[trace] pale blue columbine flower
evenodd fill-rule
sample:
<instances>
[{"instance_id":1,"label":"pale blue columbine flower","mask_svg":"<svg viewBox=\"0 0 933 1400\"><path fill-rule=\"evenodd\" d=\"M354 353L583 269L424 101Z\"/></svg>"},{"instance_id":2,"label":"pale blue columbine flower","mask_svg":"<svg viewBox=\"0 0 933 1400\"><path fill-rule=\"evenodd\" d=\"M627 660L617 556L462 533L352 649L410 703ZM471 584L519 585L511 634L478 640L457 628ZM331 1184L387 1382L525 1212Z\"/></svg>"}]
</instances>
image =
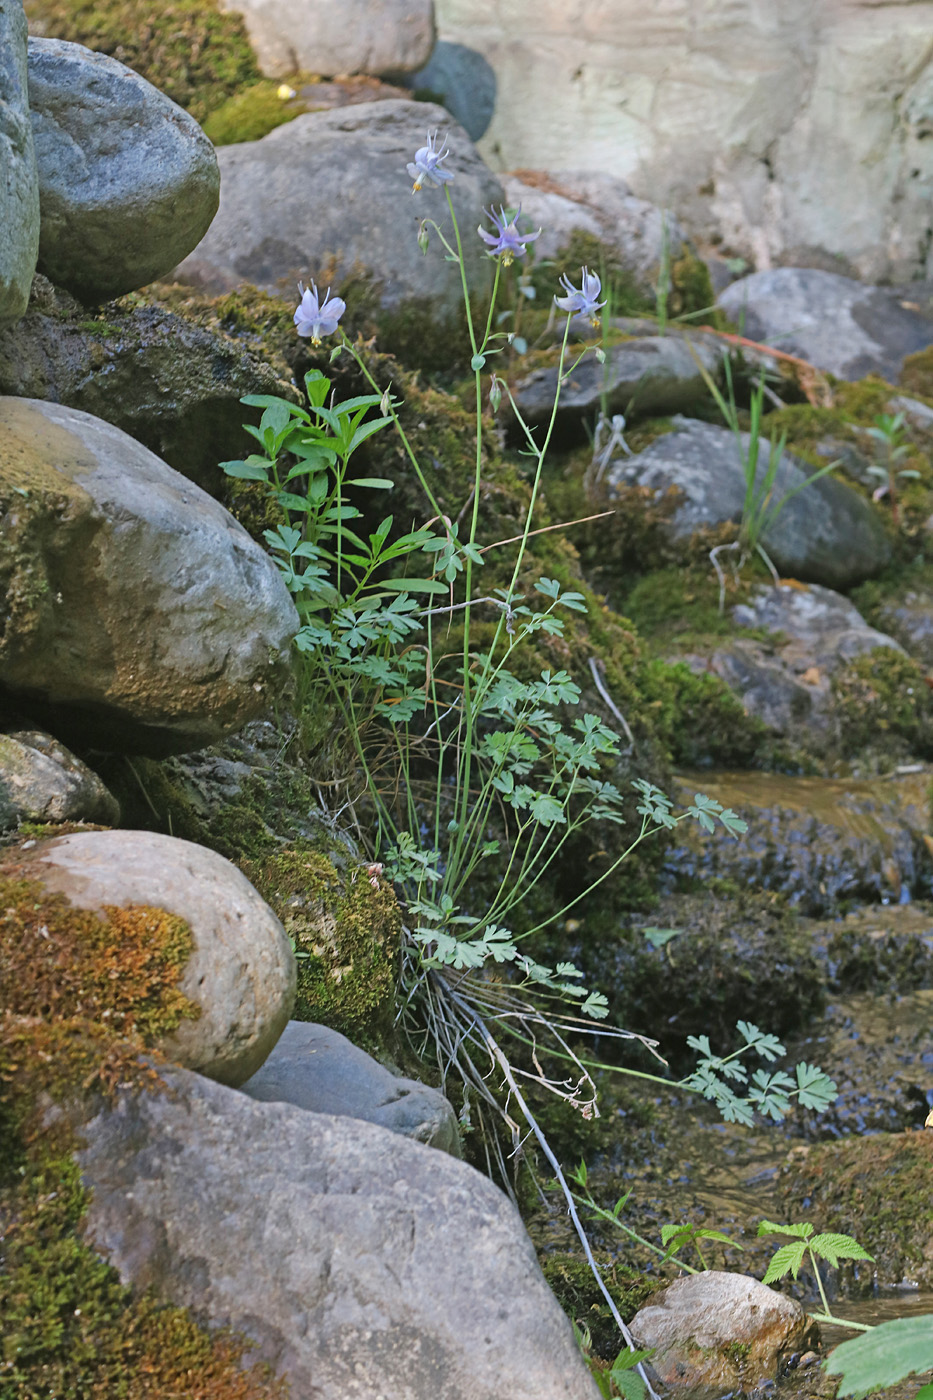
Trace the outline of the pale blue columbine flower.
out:
<instances>
[{"instance_id":1,"label":"pale blue columbine flower","mask_svg":"<svg viewBox=\"0 0 933 1400\"><path fill-rule=\"evenodd\" d=\"M582 284L579 290L574 287L566 274L560 279L561 285L568 294L563 298L555 297L555 304L562 310L570 314L573 319L583 318L595 325L597 321L596 313L607 303L597 301L601 290L601 282L599 276L590 272L585 265L582 269Z\"/></svg>"},{"instance_id":2,"label":"pale blue columbine flower","mask_svg":"<svg viewBox=\"0 0 933 1400\"><path fill-rule=\"evenodd\" d=\"M301 300L294 315L294 321L299 336L310 337L313 345L320 345L322 337L331 335L336 331L339 320L346 310L346 303L339 297L331 297L329 288L322 301L313 282L305 289L300 281L298 284Z\"/></svg>"},{"instance_id":3,"label":"pale blue columbine flower","mask_svg":"<svg viewBox=\"0 0 933 1400\"><path fill-rule=\"evenodd\" d=\"M437 149L437 130L433 133L427 132L427 145L417 151L413 162L407 163L407 170L414 182L412 192L420 190L425 180L430 180L436 187L451 182L454 178L452 174L440 168L440 163L448 157L449 152L445 144L441 150Z\"/></svg>"},{"instance_id":4,"label":"pale blue columbine flower","mask_svg":"<svg viewBox=\"0 0 933 1400\"><path fill-rule=\"evenodd\" d=\"M500 206L498 216L493 208L484 211L491 220L497 231L494 235L479 227L477 232L488 246L489 256L501 256L503 266L509 266L515 257L522 257L526 253L525 244L537 238L542 230L527 234L520 234L517 228L517 221L521 213L521 205L511 220L507 220L505 208Z\"/></svg>"}]
</instances>

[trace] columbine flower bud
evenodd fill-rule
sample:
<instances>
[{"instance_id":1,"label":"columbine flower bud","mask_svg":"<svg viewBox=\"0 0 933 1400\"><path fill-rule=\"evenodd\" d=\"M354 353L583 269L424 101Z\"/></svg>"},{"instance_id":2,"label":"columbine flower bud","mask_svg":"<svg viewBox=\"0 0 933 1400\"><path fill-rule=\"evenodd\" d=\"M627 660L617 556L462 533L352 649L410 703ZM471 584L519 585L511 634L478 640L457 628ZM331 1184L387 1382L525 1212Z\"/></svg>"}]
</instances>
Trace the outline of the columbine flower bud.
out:
<instances>
[{"instance_id":1,"label":"columbine flower bud","mask_svg":"<svg viewBox=\"0 0 933 1400\"><path fill-rule=\"evenodd\" d=\"M427 220L421 220L417 237L418 245L423 255L426 254L429 244L429 237L427 225Z\"/></svg>"},{"instance_id":2,"label":"columbine flower bud","mask_svg":"<svg viewBox=\"0 0 933 1400\"><path fill-rule=\"evenodd\" d=\"M489 394L489 402L493 415L497 413L501 403L502 393L502 388L498 377L494 374L491 379Z\"/></svg>"}]
</instances>

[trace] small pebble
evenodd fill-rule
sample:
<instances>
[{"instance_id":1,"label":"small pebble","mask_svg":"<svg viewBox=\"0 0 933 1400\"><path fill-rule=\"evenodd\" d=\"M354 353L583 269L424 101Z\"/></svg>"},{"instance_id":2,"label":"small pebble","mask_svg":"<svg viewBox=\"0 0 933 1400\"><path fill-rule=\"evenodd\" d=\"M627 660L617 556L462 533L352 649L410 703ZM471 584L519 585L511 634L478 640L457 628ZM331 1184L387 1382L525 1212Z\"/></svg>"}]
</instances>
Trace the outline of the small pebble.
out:
<instances>
[{"instance_id":1,"label":"small pebble","mask_svg":"<svg viewBox=\"0 0 933 1400\"><path fill-rule=\"evenodd\" d=\"M808 1368L819 1362L820 1358L816 1352L808 1351L801 1356L799 1360L799 1366L802 1368Z\"/></svg>"}]
</instances>

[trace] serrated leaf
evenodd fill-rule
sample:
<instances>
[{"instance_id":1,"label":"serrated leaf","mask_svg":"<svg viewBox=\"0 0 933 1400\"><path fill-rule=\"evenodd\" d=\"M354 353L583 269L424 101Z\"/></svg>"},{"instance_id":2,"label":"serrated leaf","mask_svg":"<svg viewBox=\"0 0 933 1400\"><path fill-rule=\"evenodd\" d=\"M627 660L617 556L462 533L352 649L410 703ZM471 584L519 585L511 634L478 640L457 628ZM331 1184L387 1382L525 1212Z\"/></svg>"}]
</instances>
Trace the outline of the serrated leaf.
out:
<instances>
[{"instance_id":1,"label":"serrated leaf","mask_svg":"<svg viewBox=\"0 0 933 1400\"><path fill-rule=\"evenodd\" d=\"M788 1225L762 1220L759 1224L757 1234L759 1238L771 1234L778 1234L806 1240L812 1236L814 1229L813 1225L808 1222Z\"/></svg>"},{"instance_id":2,"label":"serrated leaf","mask_svg":"<svg viewBox=\"0 0 933 1400\"><path fill-rule=\"evenodd\" d=\"M933 1314L902 1318L880 1324L870 1332L842 1343L834 1350L824 1364L828 1374L842 1377L838 1397L862 1396L875 1389L892 1386L914 1373L921 1373L933 1368Z\"/></svg>"},{"instance_id":3,"label":"serrated leaf","mask_svg":"<svg viewBox=\"0 0 933 1400\"><path fill-rule=\"evenodd\" d=\"M805 1255L807 1246L805 1241L800 1241L783 1246L773 1255L762 1281L766 1285L783 1278L789 1271L795 1280Z\"/></svg>"},{"instance_id":4,"label":"serrated leaf","mask_svg":"<svg viewBox=\"0 0 933 1400\"><path fill-rule=\"evenodd\" d=\"M817 1256L824 1259L833 1267L838 1267L839 1259L857 1259L873 1261L873 1257L849 1235L830 1232L814 1235L809 1241L809 1246Z\"/></svg>"}]
</instances>

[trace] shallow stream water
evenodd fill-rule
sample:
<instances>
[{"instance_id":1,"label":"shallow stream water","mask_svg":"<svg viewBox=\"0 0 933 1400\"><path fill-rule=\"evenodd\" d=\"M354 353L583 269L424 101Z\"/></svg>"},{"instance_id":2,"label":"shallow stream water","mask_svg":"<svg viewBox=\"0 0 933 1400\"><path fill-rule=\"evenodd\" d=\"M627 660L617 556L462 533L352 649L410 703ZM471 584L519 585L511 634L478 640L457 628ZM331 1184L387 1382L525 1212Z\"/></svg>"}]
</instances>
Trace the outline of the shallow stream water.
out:
<instances>
[{"instance_id":1,"label":"shallow stream water","mask_svg":"<svg viewBox=\"0 0 933 1400\"><path fill-rule=\"evenodd\" d=\"M685 775L684 789L705 791L749 818L750 841L706 846L695 840L674 853L667 872L673 889L684 879L733 881L778 891L797 909L819 916L799 920L808 933L827 992L826 1012L788 1040L788 1060L821 1064L837 1082L840 1097L825 1115L796 1112L783 1124L748 1129L722 1122L711 1107L685 1094L649 1094L648 1112L604 1095L605 1112L616 1117L601 1153L589 1162L589 1188L598 1204L608 1211L629 1191L619 1219L657 1248L664 1223L689 1221L724 1232L733 1244L703 1243L706 1265L761 1276L781 1240L756 1237L759 1220L789 1223L781 1198L782 1172L788 1162L805 1173L807 1144L875 1133L920 1131L933 1105L933 905L927 903L931 872L926 799L931 774L927 771L870 782L744 774ZM860 1322L873 1323L916 1313L933 1313L933 1296L905 1280L881 1287L870 1266L859 1265L840 1286L829 1269L823 1279L834 1312ZM595 1247L622 1264L658 1275L659 1255L591 1215L587 1222ZM536 1220L535 1233L545 1249L575 1253L576 1245L566 1213L554 1207ZM817 1365L781 1378L777 1390L787 1397L830 1396L836 1387ZM798 1282L783 1285L807 1307L822 1310L814 1279L803 1269ZM900 1400L913 1396L925 1378L914 1377L885 1393ZM825 1326L823 1353L852 1333ZM872 1221L866 1219L858 1239L871 1251ZM686 1261L698 1266L697 1254L686 1251Z\"/></svg>"}]
</instances>

